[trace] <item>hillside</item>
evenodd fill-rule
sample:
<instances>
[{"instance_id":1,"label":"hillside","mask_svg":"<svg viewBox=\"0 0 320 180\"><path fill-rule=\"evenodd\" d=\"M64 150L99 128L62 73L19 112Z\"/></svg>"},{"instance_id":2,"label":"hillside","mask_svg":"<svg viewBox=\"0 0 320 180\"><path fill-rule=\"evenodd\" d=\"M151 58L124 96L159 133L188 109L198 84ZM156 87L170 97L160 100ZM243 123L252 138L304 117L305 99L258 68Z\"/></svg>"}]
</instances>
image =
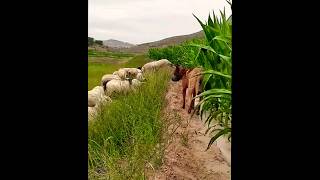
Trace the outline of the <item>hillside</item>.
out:
<instances>
[{"instance_id":1,"label":"hillside","mask_svg":"<svg viewBox=\"0 0 320 180\"><path fill-rule=\"evenodd\" d=\"M204 35L203 31L200 31L198 32L186 35L175 36L167 38L157 41L145 43L130 47L131 48L117 48L119 49L111 48L111 49L115 51L119 51L131 53L145 53L147 52L149 48L155 48L166 47L166 46L178 44L190 39L204 37Z\"/></svg>"},{"instance_id":2,"label":"hillside","mask_svg":"<svg viewBox=\"0 0 320 180\"><path fill-rule=\"evenodd\" d=\"M114 48L129 48L134 46L136 45L125 42L117 40L111 39L103 41L103 45L106 46Z\"/></svg>"}]
</instances>

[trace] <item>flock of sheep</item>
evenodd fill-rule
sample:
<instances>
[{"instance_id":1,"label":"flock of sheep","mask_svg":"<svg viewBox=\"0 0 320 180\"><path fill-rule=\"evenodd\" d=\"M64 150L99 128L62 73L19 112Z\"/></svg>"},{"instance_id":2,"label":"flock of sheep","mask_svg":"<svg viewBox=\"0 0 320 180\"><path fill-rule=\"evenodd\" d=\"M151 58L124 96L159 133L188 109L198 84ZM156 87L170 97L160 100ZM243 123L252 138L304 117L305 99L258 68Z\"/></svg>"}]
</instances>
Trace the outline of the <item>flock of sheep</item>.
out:
<instances>
[{"instance_id":1,"label":"flock of sheep","mask_svg":"<svg viewBox=\"0 0 320 180\"><path fill-rule=\"evenodd\" d=\"M104 105L112 101L110 97L113 93L127 92L134 89L140 85L145 79L143 74L157 70L163 67L174 66L171 62L166 59L162 59L157 61L153 61L145 64L142 68L122 68L112 74L107 74L102 77L100 86L95 86L92 90L88 91L88 120L93 119L97 114L99 109Z\"/></svg>"}]
</instances>

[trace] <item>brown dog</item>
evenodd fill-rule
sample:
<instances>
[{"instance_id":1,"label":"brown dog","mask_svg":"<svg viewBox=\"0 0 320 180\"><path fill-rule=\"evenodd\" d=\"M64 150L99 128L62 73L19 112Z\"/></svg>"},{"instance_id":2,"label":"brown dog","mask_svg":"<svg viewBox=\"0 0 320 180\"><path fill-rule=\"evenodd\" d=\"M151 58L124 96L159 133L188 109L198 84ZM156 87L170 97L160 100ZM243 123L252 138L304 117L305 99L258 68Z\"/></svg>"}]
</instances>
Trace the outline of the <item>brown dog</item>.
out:
<instances>
[{"instance_id":1,"label":"brown dog","mask_svg":"<svg viewBox=\"0 0 320 180\"><path fill-rule=\"evenodd\" d=\"M180 81L178 80L182 79L182 85L183 103L182 108L184 109L185 107L186 95L188 99L191 100L188 109L188 113L191 113L191 110L194 109L194 97L202 92L202 87L203 75L201 75L195 76L203 71L202 70L201 68L186 69L179 66L176 66L173 77L172 76L172 81ZM187 88L188 90L188 95L186 92Z\"/></svg>"}]
</instances>

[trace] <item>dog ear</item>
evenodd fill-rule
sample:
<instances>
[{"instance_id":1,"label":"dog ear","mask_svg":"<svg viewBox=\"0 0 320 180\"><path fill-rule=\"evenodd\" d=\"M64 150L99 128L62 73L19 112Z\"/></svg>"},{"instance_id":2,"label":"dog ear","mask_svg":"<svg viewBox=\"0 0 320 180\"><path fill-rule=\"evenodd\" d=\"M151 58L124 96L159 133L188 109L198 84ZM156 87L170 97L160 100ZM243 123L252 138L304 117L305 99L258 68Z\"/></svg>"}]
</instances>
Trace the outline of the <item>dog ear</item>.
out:
<instances>
[{"instance_id":1,"label":"dog ear","mask_svg":"<svg viewBox=\"0 0 320 180\"><path fill-rule=\"evenodd\" d=\"M180 75L184 76L183 75L187 72L187 69L183 68L181 69L180 70Z\"/></svg>"}]
</instances>

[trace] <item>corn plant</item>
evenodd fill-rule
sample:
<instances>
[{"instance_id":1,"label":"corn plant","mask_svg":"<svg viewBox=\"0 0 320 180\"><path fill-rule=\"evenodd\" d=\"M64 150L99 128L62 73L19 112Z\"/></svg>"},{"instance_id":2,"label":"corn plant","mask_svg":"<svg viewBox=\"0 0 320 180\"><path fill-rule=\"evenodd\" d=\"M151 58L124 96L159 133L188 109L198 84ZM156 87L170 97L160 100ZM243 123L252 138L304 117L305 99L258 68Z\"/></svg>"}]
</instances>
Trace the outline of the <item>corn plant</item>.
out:
<instances>
[{"instance_id":1,"label":"corn plant","mask_svg":"<svg viewBox=\"0 0 320 180\"><path fill-rule=\"evenodd\" d=\"M161 59L167 59L171 62L176 65L180 65L187 68L192 68L198 66L197 61L193 61L196 57L198 51L197 47L190 46L190 44L205 44L205 40L200 38L198 39L193 39L185 42L179 45L173 45L163 48L150 48L148 52L149 58L158 60Z\"/></svg>"},{"instance_id":2,"label":"corn plant","mask_svg":"<svg viewBox=\"0 0 320 180\"><path fill-rule=\"evenodd\" d=\"M209 114L205 121L208 126L206 133L210 133L213 136L209 142L207 149L209 149L213 142L223 135L228 136L228 140L231 141L231 121L232 117L231 108L231 84L232 76L231 78L232 58L232 29L231 16L227 19L224 11L220 11L221 18L219 18L213 13L213 18L209 14L208 21L204 23L198 19L194 14L194 16L200 24L205 34L206 41L207 41L206 45L200 44L190 44L194 47L198 47L198 52L195 61L204 68L204 92L194 98L201 97L202 99L196 108L200 106L200 117L202 118L203 112L208 112ZM231 7L231 2L228 2Z\"/></svg>"}]
</instances>

